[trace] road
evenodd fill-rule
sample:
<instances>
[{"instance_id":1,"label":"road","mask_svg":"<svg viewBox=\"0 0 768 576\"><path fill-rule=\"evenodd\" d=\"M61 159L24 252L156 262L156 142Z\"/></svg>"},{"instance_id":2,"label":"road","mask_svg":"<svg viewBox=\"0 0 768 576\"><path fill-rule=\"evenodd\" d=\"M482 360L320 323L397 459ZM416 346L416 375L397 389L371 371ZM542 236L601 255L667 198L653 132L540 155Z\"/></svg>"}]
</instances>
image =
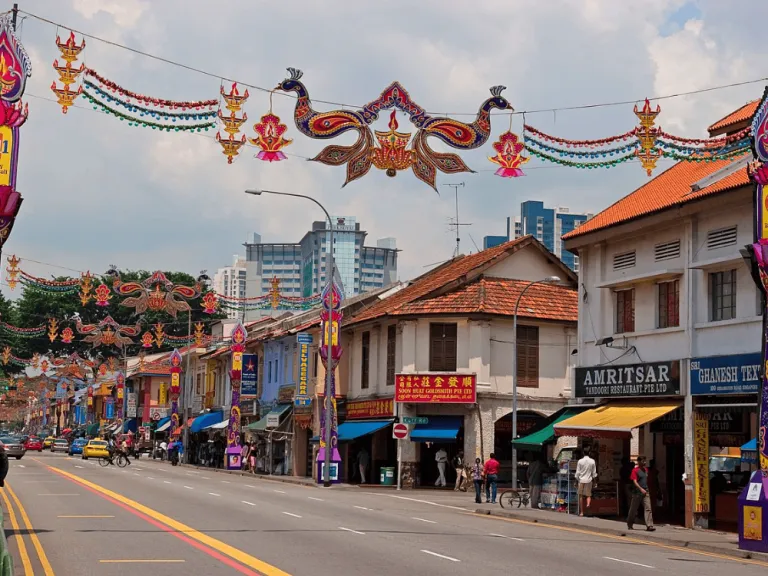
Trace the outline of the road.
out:
<instances>
[{"instance_id":1,"label":"road","mask_svg":"<svg viewBox=\"0 0 768 576\"><path fill-rule=\"evenodd\" d=\"M513 573L522 576L645 574L669 572L678 575L717 576L736 568L741 576L765 576L768 563L744 561L614 539L591 533L530 525L471 514L471 499L467 499L466 508L429 504L429 493L321 489L174 467L164 463L140 460L123 469L100 467L96 461L45 453L13 461L2 495L6 530L18 575L134 575L145 568L160 576L241 574L329 576L349 575L436 574L440 576Z\"/></svg>"}]
</instances>

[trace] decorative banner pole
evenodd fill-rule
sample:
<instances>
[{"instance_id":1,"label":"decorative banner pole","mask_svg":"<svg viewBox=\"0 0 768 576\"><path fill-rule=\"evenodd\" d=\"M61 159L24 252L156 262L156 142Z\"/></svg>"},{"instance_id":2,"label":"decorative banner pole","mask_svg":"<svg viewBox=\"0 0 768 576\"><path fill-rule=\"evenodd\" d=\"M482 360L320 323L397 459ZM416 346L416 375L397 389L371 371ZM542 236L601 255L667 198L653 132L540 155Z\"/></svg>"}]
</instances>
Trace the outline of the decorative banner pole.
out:
<instances>
[{"instance_id":1,"label":"decorative banner pole","mask_svg":"<svg viewBox=\"0 0 768 576\"><path fill-rule=\"evenodd\" d=\"M123 372L118 372L116 377L117 397L117 407L116 411L118 420L122 421L124 418L125 390L125 378Z\"/></svg>"},{"instance_id":2,"label":"decorative banner pole","mask_svg":"<svg viewBox=\"0 0 768 576\"><path fill-rule=\"evenodd\" d=\"M768 370L768 107L768 89L767 87L753 120L752 127L754 160L749 167L750 174L755 183L755 202L754 243L747 248L751 255L752 274L759 287L763 292L763 333L762 337L763 367L759 398L757 449L759 470L752 474L749 482L738 498L739 508L738 521L740 549L766 553L768 549Z\"/></svg>"},{"instance_id":3,"label":"decorative banner pole","mask_svg":"<svg viewBox=\"0 0 768 576\"><path fill-rule=\"evenodd\" d=\"M182 357L178 350L174 349L170 356L170 361L171 383L170 387L171 407L171 416L169 434L169 438L173 438L174 433L179 427L178 401L180 394L180 378Z\"/></svg>"},{"instance_id":4,"label":"decorative banner pole","mask_svg":"<svg viewBox=\"0 0 768 576\"><path fill-rule=\"evenodd\" d=\"M231 334L232 344L230 348L232 353L232 368L230 373L231 389L231 408L227 434L226 467L231 470L239 470L241 466L241 455L240 436L241 420L240 399L242 378L243 356L247 334L245 327L239 321Z\"/></svg>"},{"instance_id":5,"label":"decorative banner pole","mask_svg":"<svg viewBox=\"0 0 768 576\"><path fill-rule=\"evenodd\" d=\"M92 385L88 387L87 396L87 402L86 423L91 425L93 416L94 398L94 390Z\"/></svg>"}]
</instances>

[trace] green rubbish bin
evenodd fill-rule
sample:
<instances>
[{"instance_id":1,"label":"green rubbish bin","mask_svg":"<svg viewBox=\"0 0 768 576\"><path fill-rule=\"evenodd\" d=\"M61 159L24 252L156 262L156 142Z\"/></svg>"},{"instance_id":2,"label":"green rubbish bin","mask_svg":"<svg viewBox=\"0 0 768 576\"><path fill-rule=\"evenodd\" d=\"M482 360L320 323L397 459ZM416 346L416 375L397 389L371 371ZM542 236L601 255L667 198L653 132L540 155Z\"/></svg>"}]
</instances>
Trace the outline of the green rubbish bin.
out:
<instances>
[{"instance_id":1,"label":"green rubbish bin","mask_svg":"<svg viewBox=\"0 0 768 576\"><path fill-rule=\"evenodd\" d=\"M390 486L394 485L395 481L395 467L382 467L380 470L380 484L386 486Z\"/></svg>"}]
</instances>

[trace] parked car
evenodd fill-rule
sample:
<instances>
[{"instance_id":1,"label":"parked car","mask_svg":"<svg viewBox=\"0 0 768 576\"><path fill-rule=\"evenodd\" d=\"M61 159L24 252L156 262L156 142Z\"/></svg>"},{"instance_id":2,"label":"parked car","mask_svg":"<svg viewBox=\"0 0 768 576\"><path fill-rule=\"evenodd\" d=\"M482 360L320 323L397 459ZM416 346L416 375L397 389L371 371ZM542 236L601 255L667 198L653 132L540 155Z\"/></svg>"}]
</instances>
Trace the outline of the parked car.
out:
<instances>
[{"instance_id":1,"label":"parked car","mask_svg":"<svg viewBox=\"0 0 768 576\"><path fill-rule=\"evenodd\" d=\"M39 437L29 436L23 443L25 450L32 451L42 452L43 448L43 441Z\"/></svg>"},{"instance_id":2,"label":"parked car","mask_svg":"<svg viewBox=\"0 0 768 576\"><path fill-rule=\"evenodd\" d=\"M69 451L69 442L64 438L59 438L54 441L51 447L51 452L65 452L65 453Z\"/></svg>"},{"instance_id":3,"label":"parked car","mask_svg":"<svg viewBox=\"0 0 768 576\"><path fill-rule=\"evenodd\" d=\"M44 439L43 444L43 448L50 448L55 440L56 439L52 436L48 436Z\"/></svg>"},{"instance_id":4,"label":"parked car","mask_svg":"<svg viewBox=\"0 0 768 576\"><path fill-rule=\"evenodd\" d=\"M5 452L8 457L15 457L17 460L22 458L26 451L24 446L18 438L10 436L6 436L4 437L0 437L0 442L5 446Z\"/></svg>"},{"instance_id":5,"label":"parked car","mask_svg":"<svg viewBox=\"0 0 768 576\"><path fill-rule=\"evenodd\" d=\"M102 457L109 457L108 443L105 440L96 439L88 441L82 451L82 459L87 459L91 457L97 458Z\"/></svg>"},{"instance_id":6,"label":"parked car","mask_svg":"<svg viewBox=\"0 0 768 576\"><path fill-rule=\"evenodd\" d=\"M82 454L84 448L89 441L85 438L76 438L69 447L69 451L68 452L70 456L77 454Z\"/></svg>"}]
</instances>

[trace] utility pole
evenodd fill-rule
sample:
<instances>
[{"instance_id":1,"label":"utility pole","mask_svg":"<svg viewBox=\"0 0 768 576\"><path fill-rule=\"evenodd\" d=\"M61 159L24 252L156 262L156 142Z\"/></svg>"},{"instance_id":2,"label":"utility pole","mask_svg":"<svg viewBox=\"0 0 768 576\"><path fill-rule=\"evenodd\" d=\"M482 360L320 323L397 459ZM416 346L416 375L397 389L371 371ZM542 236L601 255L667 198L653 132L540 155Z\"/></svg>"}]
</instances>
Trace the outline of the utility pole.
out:
<instances>
[{"instance_id":1,"label":"utility pole","mask_svg":"<svg viewBox=\"0 0 768 576\"><path fill-rule=\"evenodd\" d=\"M11 11L12 13L12 24L14 31L15 31L17 27L17 23L18 5L17 3L14 3Z\"/></svg>"},{"instance_id":2,"label":"utility pole","mask_svg":"<svg viewBox=\"0 0 768 576\"><path fill-rule=\"evenodd\" d=\"M455 259L460 253L460 226L470 226L472 223L460 223L459 215L458 188L466 186L464 182L458 183L447 183L442 185L452 187L455 193L455 221L449 225L449 228L454 229L455 227L456 237L456 247L453 256Z\"/></svg>"}]
</instances>

